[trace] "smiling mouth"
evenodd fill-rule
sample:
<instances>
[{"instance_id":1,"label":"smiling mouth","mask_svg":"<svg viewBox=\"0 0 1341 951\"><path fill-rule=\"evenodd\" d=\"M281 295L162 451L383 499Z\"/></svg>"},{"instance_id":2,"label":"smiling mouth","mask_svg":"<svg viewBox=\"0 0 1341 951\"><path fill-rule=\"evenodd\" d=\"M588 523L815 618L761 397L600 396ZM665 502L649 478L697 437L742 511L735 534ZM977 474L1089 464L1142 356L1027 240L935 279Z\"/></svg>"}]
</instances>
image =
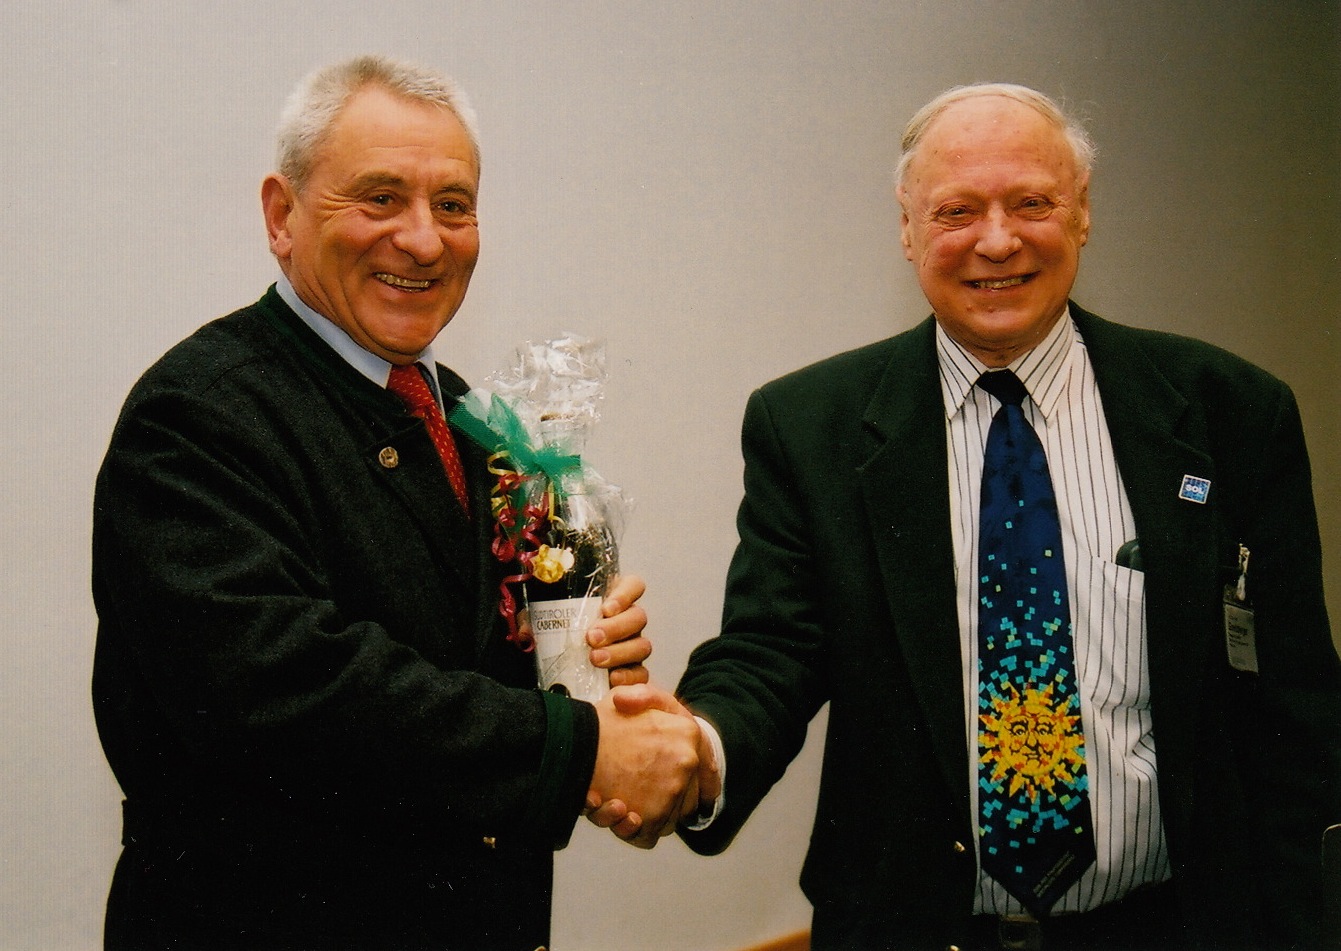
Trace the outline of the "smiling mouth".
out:
<instances>
[{"instance_id":1,"label":"smiling mouth","mask_svg":"<svg viewBox=\"0 0 1341 951\"><path fill-rule=\"evenodd\" d=\"M993 290L1001 290L1022 285L1032 280L1033 274L1000 279L971 281L965 282L974 289Z\"/></svg>"},{"instance_id":2,"label":"smiling mouth","mask_svg":"<svg viewBox=\"0 0 1341 951\"><path fill-rule=\"evenodd\" d=\"M385 273L378 273L373 276L380 281L388 285L402 290L417 291L427 290L434 282L430 280L412 280Z\"/></svg>"}]
</instances>

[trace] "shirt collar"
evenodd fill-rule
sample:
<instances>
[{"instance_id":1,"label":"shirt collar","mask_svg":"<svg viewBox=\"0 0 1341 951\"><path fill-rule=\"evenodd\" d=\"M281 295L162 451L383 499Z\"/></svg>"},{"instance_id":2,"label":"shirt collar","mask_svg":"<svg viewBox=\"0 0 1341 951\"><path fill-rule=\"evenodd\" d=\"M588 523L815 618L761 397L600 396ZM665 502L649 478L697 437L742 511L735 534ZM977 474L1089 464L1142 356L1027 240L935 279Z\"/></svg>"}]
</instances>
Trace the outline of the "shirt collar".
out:
<instances>
[{"instance_id":1,"label":"shirt collar","mask_svg":"<svg viewBox=\"0 0 1341 951\"><path fill-rule=\"evenodd\" d=\"M393 365L362 347L339 326L304 303L287 277L281 273L276 282L276 290L281 298L313 331L348 363L377 386L385 388ZM423 350L417 359L425 371L425 375L437 399L441 402L436 376L434 356L431 345Z\"/></svg>"},{"instance_id":2,"label":"shirt collar","mask_svg":"<svg viewBox=\"0 0 1341 951\"><path fill-rule=\"evenodd\" d=\"M1028 392L1032 401L1045 417L1051 417L1063 395L1075 352L1080 339L1068 308L1040 344L1007 366L1018 376ZM968 398L978 377L988 369L986 365L969 353L943 329L938 321L935 328L943 400L947 419L955 417Z\"/></svg>"}]
</instances>

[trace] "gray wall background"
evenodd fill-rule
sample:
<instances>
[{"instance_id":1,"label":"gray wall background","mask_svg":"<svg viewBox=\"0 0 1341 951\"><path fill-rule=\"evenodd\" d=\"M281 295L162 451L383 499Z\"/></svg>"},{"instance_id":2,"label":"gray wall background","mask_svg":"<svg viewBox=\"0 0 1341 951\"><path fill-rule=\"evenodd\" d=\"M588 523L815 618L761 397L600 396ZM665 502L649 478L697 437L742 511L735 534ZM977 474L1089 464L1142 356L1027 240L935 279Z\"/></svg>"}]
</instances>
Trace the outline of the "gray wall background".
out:
<instances>
[{"instance_id":1,"label":"gray wall background","mask_svg":"<svg viewBox=\"0 0 1341 951\"><path fill-rule=\"evenodd\" d=\"M95 622L88 590L89 516L94 475L122 397L154 357L204 321L254 299L272 278L257 199L275 117L291 84L317 62L371 50L427 61L458 76L481 112L485 151L482 260L465 306L441 339L441 355L475 381L504 362L517 342L570 330L607 339L613 374L592 461L638 500L625 543L625 564L649 578L655 679L672 686L692 646L715 630L740 483L737 426L749 390L785 370L908 327L928 311L900 251L890 177L902 124L915 107L950 84L989 78L1029 83L1063 98L1087 117L1102 150L1093 188L1093 232L1076 295L1088 307L1119 320L1194 334L1250 356L1294 385L1310 435L1335 617L1341 592L1341 413L1338 409L1341 223L1341 48L1337 2L1098 2L1094 0L786 0L751 3L479 0L183 3L178 0L8 0L0 11L4 113L0 301L0 400L3 404L0 696L0 948L39 951L97 948L104 891L118 848L118 791L101 756L86 697ZM819 745L816 730L804 755L726 856L701 860L671 839L649 856L584 825L558 861L555 944L560 949L730 949L806 926L809 911L795 883L813 812Z\"/></svg>"}]
</instances>

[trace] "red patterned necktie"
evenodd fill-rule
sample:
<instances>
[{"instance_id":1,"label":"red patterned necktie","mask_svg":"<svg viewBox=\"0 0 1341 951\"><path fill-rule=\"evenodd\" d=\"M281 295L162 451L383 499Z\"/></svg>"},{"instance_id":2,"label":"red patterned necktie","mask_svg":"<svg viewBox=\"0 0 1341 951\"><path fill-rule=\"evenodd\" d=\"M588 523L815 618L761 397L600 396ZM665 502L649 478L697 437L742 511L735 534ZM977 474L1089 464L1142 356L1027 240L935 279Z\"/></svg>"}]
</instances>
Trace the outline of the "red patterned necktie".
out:
<instances>
[{"instance_id":1,"label":"red patterned necktie","mask_svg":"<svg viewBox=\"0 0 1341 951\"><path fill-rule=\"evenodd\" d=\"M468 497L463 466L455 442L441 410L424 377L416 364L392 367L387 387L403 401L409 413L423 421L441 459L444 469L458 499L464 510L469 511Z\"/></svg>"}]
</instances>

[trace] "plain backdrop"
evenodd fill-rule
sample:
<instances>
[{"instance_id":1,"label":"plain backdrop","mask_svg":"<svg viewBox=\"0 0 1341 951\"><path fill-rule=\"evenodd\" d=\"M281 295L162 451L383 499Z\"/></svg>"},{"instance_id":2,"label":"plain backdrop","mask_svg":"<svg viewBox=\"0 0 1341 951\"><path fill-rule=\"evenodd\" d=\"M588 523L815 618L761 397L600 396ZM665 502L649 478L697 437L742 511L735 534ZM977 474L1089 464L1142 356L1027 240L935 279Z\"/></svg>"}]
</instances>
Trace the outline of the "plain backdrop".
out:
<instances>
[{"instance_id":1,"label":"plain backdrop","mask_svg":"<svg viewBox=\"0 0 1341 951\"><path fill-rule=\"evenodd\" d=\"M1093 229L1075 296L1087 307L1121 321L1196 335L1253 358L1294 386L1310 436L1334 617L1341 592L1341 412L1338 408L1341 222L1341 20L1336 2L1037 0L790 0L783 2L427 0L229 0L9 0L0 8L3 199L0 203L0 403L4 404L0 572L0 949L82 951L99 947L104 893L119 846L119 792L103 760L89 711L88 684L95 622L88 586L91 489L121 399L147 364L201 323L257 298L276 273L265 246L258 196L278 109L294 82L316 64L367 51L421 60L456 75L479 107L484 149L481 262L465 305L440 339L439 355L473 381L504 365L517 343L570 331L607 340L612 378L590 458L637 501L625 539L624 564L648 577L655 680L673 686L693 645L715 632L740 486L738 423L749 390L784 371L907 328L928 312L901 252L890 178L900 132L911 111L945 87L978 79L1025 82L1061 98L1085 118L1101 149L1092 189ZM672 839L645 855L584 824L559 858L553 945L561 950L732 949L807 926L810 912L795 883L811 825L821 732L815 729L805 752L726 855L703 860Z\"/></svg>"}]
</instances>

